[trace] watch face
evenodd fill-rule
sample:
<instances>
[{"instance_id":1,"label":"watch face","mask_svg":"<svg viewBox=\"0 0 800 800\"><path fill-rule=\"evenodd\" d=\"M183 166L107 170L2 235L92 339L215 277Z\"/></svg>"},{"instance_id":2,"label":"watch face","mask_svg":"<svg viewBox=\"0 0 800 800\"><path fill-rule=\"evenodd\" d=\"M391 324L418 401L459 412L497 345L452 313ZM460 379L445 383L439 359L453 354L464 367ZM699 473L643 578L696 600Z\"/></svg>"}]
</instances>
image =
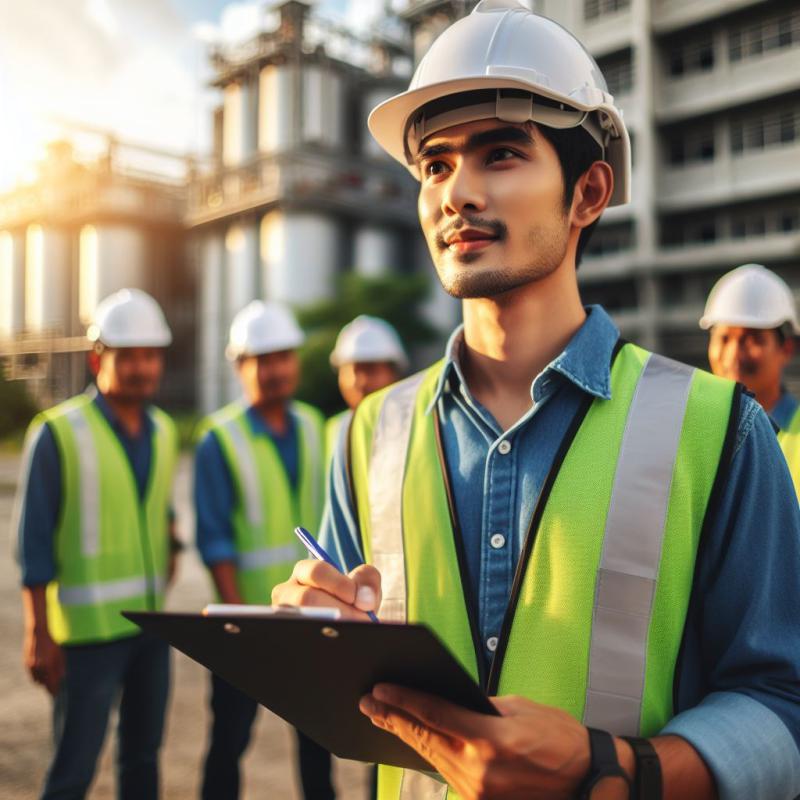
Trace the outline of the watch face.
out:
<instances>
[{"instance_id":1,"label":"watch face","mask_svg":"<svg viewBox=\"0 0 800 800\"><path fill-rule=\"evenodd\" d=\"M620 776L600 776L593 785L588 796L592 800L615 800L621 797L629 797L629 784L625 779Z\"/></svg>"}]
</instances>

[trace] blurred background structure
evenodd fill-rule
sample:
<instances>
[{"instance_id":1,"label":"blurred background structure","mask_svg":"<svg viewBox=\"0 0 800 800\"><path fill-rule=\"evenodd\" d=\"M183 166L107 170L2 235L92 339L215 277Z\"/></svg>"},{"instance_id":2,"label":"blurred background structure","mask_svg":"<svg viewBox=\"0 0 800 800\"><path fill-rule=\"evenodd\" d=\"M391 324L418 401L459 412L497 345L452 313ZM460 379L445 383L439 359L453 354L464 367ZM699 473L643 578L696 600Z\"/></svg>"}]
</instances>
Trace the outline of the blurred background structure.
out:
<instances>
[{"instance_id":1,"label":"blurred background structure","mask_svg":"<svg viewBox=\"0 0 800 800\"><path fill-rule=\"evenodd\" d=\"M430 275L432 293L422 311L444 337L457 321L458 306L439 291L416 220L414 180L378 150L365 128L369 108L406 85L413 67L441 30L476 4L467 0L401 0L371 4L383 17L358 33L326 19L311 2L267 2L260 29L242 40L212 43L209 50L214 107L210 152L191 159L149 148L130 148L110 136L94 160L83 158L76 143L92 131L72 130L65 141L54 142L36 181L0 196L0 348L8 377L27 379L39 402L50 402L74 393L84 379L81 334L97 299L123 285L138 285L159 297L178 335L164 389L165 404L206 412L230 399L237 387L222 352L233 313L257 295L287 301L300 308L337 301L342 276ZM706 334L696 327L707 292L721 274L744 261L762 262L800 290L800 12L796 0L531 0L530 6L570 28L595 56L624 112L632 133L634 158L633 203L605 212L579 273L585 301L605 304L628 339L705 367ZM800 366L790 369L790 382L800 380Z\"/></svg>"}]
</instances>

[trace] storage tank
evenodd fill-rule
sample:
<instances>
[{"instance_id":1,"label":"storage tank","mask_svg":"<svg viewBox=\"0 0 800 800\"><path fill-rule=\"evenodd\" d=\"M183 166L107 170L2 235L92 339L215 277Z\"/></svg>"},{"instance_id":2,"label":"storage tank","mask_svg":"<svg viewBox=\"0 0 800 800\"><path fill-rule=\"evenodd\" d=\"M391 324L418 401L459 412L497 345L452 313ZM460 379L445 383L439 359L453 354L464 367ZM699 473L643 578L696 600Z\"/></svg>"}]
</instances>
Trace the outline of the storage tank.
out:
<instances>
[{"instance_id":1,"label":"storage tank","mask_svg":"<svg viewBox=\"0 0 800 800\"><path fill-rule=\"evenodd\" d=\"M316 144L336 149L344 148L345 134L344 86L340 74L332 69L309 63L303 66L302 77L302 138L305 143Z\"/></svg>"},{"instance_id":2,"label":"storage tank","mask_svg":"<svg viewBox=\"0 0 800 800\"><path fill-rule=\"evenodd\" d=\"M261 247L262 283L267 297L301 307L333 297L335 279L339 269L342 240L341 226L336 219L313 213L272 211L264 216L261 223Z\"/></svg>"},{"instance_id":3,"label":"storage tank","mask_svg":"<svg viewBox=\"0 0 800 800\"><path fill-rule=\"evenodd\" d=\"M376 277L397 271L402 265L398 263L399 259L397 237L393 229L370 225L358 227L354 235L353 258L353 267L357 273L366 277Z\"/></svg>"},{"instance_id":4,"label":"storage tank","mask_svg":"<svg viewBox=\"0 0 800 800\"><path fill-rule=\"evenodd\" d=\"M24 325L24 309L25 305L24 280L25 259L24 254L24 237L19 234L14 234L8 231L1 231L0 236L0 339L13 336L22 332Z\"/></svg>"},{"instance_id":5,"label":"storage tank","mask_svg":"<svg viewBox=\"0 0 800 800\"><path fill-rule=\"evenodd\" d=\"M390 156L381 148L369 131L367 121L370 113L380 103L398 93L388 88L383 87L370 90L361 97L360 120L361 149L363 154L371 158L386 160L391 160Z\"/></svg>"},{"instance_id":6,"label":"storage tank","mask_svg":"<svg viewBox=\"0 0 800 800\"><path fill-rule=\"evenodd\" d=\"M54 331L64 334L70 331L71 288L70 273L70 241L65 231L36 224L28 226L26 233L25 286L25 326L28 331L35 333Z\"/></svg>"},{"instance_id":7,"label":"storage tank","mask_svg":"<svg viewBox=\"0 0 800 800\"><path fill-rule=\"evenodd\" d=\"M197 387L200 409L206 415L223 404L222 385L228 380L230 369L224 358L224 350L227 337L226 316L223 301L224 291L225 244L222 231L210 231L199 241L199 301L197 335L198 364Z\"/></svg>"},{"instance_id":8,"label":"storage tank","mask_svg":"<svg viewBox=\"0 0 800 800\"><path fill-rule=\"evenodd\" d=\"M225 167L235 167L252 157L256 151L257 111L257 97L253 86L247 81L229 83L223 91L222 157Z\"/></svg>"},{"instance_id":9,"label":"storage tank","mask_svg":"<svg viewBox=\"0 0 800 800\"><path fill-rule=\"evenodd\" d=\"M82 324L87 325L91 322L97 305L102 299L122 288L136 288L152 292L152 271L149 263L145 238L142 231L131 226L115 225L86 225L81 229L79 239L79 316Z\"/></svg>"},{"instance_id":10,"label":"storage tank","mask_svg":"<svg viewBox=\"0 0 800 800\"><path fill-rule=\"evenodd\" d=\"M258 151L268 153L290 148L294 143L294 120L296 104L295 68L288 65L268 65L260 70L258 88Z\"/></svg>"}]
</instances>

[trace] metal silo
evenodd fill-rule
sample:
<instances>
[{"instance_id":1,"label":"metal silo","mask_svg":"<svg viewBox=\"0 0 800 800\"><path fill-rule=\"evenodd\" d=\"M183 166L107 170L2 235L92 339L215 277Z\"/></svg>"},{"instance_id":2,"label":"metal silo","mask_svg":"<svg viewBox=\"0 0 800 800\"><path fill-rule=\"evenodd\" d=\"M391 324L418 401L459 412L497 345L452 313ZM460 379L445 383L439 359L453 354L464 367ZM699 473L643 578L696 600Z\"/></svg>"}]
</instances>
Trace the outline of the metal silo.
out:
<instances>
[{"instance_id":1,"label":"metal silo","mask_svg":"<svg viewBox=\"0 0 800 800\"><path fill-rule=\"evenodd\" d=\"M79 243L79 316L82 324L89 325L97 305L105 297L122 288L137 288L151 292L150 267L148 263L145 236L142 230L122 225L84 225L80 232Z\"/></svg>"},{"instance_id":2,"label":"metal silo","mask_svg":"<svg viewBox=\"0 0 800 800\"><path fill-rule=\"evenodd\" d=\"M25 268L24 251L24 239L22 235L12 233L4 230L0 235L0 338L11 337L21 332L24 327L24 307L25 303L24 286L24 272Z\"/></svg>"},{"instance_id":3,"label":"metal silo","mask_svg":"<svg viewBox=\"0 0 800 800\"><path fill-rule=\"evenodd\" d=\"M35 224L28 227L26 233L25 298L25 326L27 330L36 333L51 331L66 332L70 326L70 241L65 231Z\"/></svg>"},{"instance_id":4,"label":"metal silo","mask_svg":"<svg viewBox=\"0 0 800 800\"><path fill-rule=\"evenodd\" d=\"M403 266L398 263L399 258L397 237L394 231L389 228L370 225L364 225L357 229L354 236L353 257L353 266L356 272L367 277L375 277L396 272Z\"/></svg>"},{"instance_id":5,"label":"metal silo","mask_svg":"<svg viewBox=\"0 0 800 800\"><path fill-rule=\"evenodd\" d=\"M287 149L294 144L294 123L296 92L295 87L295 67L288 65L268 65L261 69L259 76L258 95L258 151L263 152L272 152Z\"/></svg>"},{"instance_id":6,"label":"metal silo","mask_svg":"<svg viewBox=\"0 0 800 800\"><path fill-rule=\"evenodd\" d=\"M261 223L261 261L263 273L263 285L268 298L292 304L301 307L333 296L334 284L340 261L342 234L341 226L336 219L314 213L273 211L264 216Z\"/></svg>"},{"instance_id":7,"label":"metal silo","mask_svg":"<svg viewBox=\"0 0 800 800\"><path fill-rule=\"evenodd\" d=\"M333 148L342 148L344 144L344 126L345 122L344 105L344 88L341 76L336 72L316 64L305 64L302 73L302 95L303 99L302 114L302 142L317 144Z\"/></svg>"},{"instance_id":8,"label":"metal silo","mask_svg":"<svg viewBox=\"0 0 800 800\"><path fill-rule=\"evenodd\" d=\"M222 148L223 164L228 167L238 166L256 152L256 136L257 122L256 97L253 86L247 81L229 83L224 89L223 100Z\"/></svg>"}]
</instances>

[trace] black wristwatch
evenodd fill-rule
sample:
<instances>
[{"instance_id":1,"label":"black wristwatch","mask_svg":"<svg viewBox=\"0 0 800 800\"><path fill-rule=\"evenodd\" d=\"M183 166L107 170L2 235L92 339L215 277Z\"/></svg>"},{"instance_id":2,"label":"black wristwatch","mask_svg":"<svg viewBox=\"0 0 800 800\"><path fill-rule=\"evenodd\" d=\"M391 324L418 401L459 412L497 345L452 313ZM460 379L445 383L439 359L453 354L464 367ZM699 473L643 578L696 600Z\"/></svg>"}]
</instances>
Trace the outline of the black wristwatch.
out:
<instances>
[{"instance_id":1,"label":"black wristwatch","mask_svg":"<svg viewBox=\"0 0 800 800\"><path fill-rule=\"evenodd\" d=\"M631 784L628 775L620 765L617 756L613 738L609 732L592 728L588 728L591 756L589 773L581 787L579 796L580 800L590 800L592 793L601 783L622 780L630 791Z\"/></svg>"},{"instance_id":2,"label":"black wristwatch","mask_svg":"<svg viewBox=\"0 0 800 800\"><path fill-rule=\"evenodd\" d=\"M636 768L634 784L634 800L662 800L662 776L659 758L655 749L649 740L636 737L623 737L631 746L634 752L636 764Z\"/></svg>"}]
</instances>

